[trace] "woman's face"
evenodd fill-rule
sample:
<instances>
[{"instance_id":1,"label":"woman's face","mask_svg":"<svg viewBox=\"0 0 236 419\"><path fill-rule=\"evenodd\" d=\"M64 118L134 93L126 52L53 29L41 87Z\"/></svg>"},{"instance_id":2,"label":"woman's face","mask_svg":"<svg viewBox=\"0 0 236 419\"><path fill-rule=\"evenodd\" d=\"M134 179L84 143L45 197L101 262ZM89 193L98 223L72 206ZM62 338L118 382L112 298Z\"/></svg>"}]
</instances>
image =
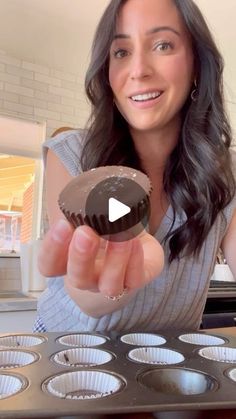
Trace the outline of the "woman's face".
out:
<instances>
[{"instance_id":1,"label":"woman's face","mask_svg":"<svg viewBox=\"0 0 236 419\"><path fill-rule=\"evenodd\" d=\"M133 130L158 130L179 119L180 112L189 94L194 79L193 55L190 38L183 22L172 0L127 0L120 10L117 21L115 38L112 43L110 51L109 80L117 107Z\"/></svg>"}]
</instances>

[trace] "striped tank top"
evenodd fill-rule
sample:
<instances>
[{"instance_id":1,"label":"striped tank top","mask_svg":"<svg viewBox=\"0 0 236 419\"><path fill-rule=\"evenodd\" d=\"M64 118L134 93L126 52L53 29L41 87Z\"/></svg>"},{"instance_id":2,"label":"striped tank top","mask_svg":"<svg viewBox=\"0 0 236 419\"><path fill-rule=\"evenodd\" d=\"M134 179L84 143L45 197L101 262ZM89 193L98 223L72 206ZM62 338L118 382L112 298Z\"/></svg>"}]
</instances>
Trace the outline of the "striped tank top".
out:
<instances>
[{"instance_id":1,"label":"striped tank top","mask_svg":"<svg viewBox=\"0 0 236 419\"><path fill-rule=\"evenodd\" d=\"M162 331L174 329L195 330L199 328L207 296L211 276L213 272L217 255L221 241L229 224L236 206L236 196L223 212L225 217L219 214L202 247L198 258L190 257L183 257L168 264L169 253L168 242L163 241L169 229L173 219L173 211L170 205L154 237L163 245L165 256L165 265L161 275L143 288L139 290L126 307L112 313L99 318L93 318L84 313L65 291L63 277L55 277L47 279L47 287L38 300L38 316L45 327L46 331L109 331L113 330L120 331ZM53 138L46 141L43 146L43 156L45 162L48 148L52 150L58 157L72 176L76 176L81 172L80 161L82 146L81 137L83 132L76 129L59 134ZM185 220L185 213L176 216L173 228L177 228Z\"/></svg>"}]
</instances>

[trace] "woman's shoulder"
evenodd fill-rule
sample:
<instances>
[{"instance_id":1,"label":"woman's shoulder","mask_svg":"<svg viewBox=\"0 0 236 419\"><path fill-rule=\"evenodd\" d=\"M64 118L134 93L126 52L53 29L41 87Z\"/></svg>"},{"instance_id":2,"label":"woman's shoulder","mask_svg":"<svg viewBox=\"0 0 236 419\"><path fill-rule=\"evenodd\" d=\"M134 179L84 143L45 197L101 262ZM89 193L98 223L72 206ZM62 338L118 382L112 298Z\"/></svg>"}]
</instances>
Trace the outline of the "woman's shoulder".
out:
<instances>
[{"instance_id":1,"label":"woman's shoulder","mask_svg":"<svg viewBox=\"0 0 236 419\"><path fill-rule=\"evenodd\" d=\"M59 133L56 135L45 140L43 144L43 148L55 150L59 148L69 148L74 150L75 151L81 149L83 141L83 139L85 136L85 130L81 129L71 129Z\"/></svg>"},{"instance_id":2,"label":"woman's shoulder","mask_svg":"<svg viewBox=\"0 0 236 419\"><path fill-rule=\"evenodd\" d=\"M233 215L236 208L236 193L235 193L231 200L225 208L224 207L223 214L225 215L226 223L226 229L230 223L231 220ZM235 180L236 182L236 148L231 148L230 151L231 160L231 164L232 172Z\"/></svg>"},{"instance_id":3,"label":"woman's shoulder","mask_svg":"<svg viewBox=\"0 0 236 419\"><path fill-rule=\"evenodd\" d=\"M68 171L72 176L76 176L81 170L80 163L81 152L82 154L83 141L85 137L86 131L82 129L71 129L62 132L46 140L43 144L43 156L44 164L46 164L47 153L49 149L53 151L62 162Z\"/></svg>"},{"instance_id":4,"label":"woman's shoulder","mask_svg":"<svg viewBox=\"0 0 236 419\"><path fill-rule=\"evenodd\" d=\"M230 151L231 158L232 164L232 168L233 174L235 178L236 181L236 146L235 148L231 148Z\"/></svg>"}]
</instances>

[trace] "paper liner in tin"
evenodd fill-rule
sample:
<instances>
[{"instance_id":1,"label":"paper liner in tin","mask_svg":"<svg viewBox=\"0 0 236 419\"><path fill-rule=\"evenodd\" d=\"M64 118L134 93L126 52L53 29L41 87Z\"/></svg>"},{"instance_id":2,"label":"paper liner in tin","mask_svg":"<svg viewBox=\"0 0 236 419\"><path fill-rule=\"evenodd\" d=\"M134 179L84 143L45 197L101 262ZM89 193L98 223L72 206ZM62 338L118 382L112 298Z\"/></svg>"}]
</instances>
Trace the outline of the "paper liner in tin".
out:
<instances>
[{"instance_id":1,"label":"paper liner in tin","mask_svg":"<svg viewBox=\"0 0 236 419\"><path fill-rule=\"evenodd\" d=\"M20 391L23 386L23 384L21 380L19 378L12 375L2 374L0 374L0 399L3 399L12 395Z\"/></svg>"},{"instance_id":2,"label":"paper liner in tin","mask_svg":"<svg viewBox=\"0 0 236 419\"><path fill-rule=\"evenodd\" d=\"M165 339L161 336L149 333L131 333L121 336L121 338L120 338L122 342L132 345L143 346L158 346L163 344L166 343L166 339Z\"/></svg>"},{"instance_id":3,"label":"paper liner in tin","mask_svg":"<svg viewBox=\"0 0 236 419\"><path fill-rule=\"evenodd\" d=\"M206 345L210 346L217 345L221 345L225 343L225 340L221 338L214 336L205 334L195 333L192 333L188 334L180 335L179 338L182 342L184 342L195 345L201 345L206 346Z\"/></svg>"},{"instance_id":4,"label":"paper liner in tin","mask_svg":"<svg viewBox=\"0 0 236 419\"><path fill-rule=\"evenodd\" d=\"M199 350L199 355L210 360L221 362L230 363L236 363L236 348L226 347L221 346L219 347L206 347Z\"/></svg>"},{"instance_id":5,"label":"paper liner in tin","mask_svg":"<svg viewBox=\"0 0 236 419\"><path fill-rule=\"evenodd\" d=\"M94 399L106 397L110 395L119 391L123 385L123 383L121 379L111 374L103 372L87 370L88 371L75 371L63 374L56 376L49 381L46 385L47 390L52 394L57 397L65 399Z\"/></svg>"},{"instance_id":6,"label":"paper liner in tin","mask_svg":"<svg viewBox=\"0 0 236 419\"><path fill-rule=\"evenodd\" d=\"M12 368L16 368L31 364L37 359L37 355L29 352L11 350L7 351L3 350L1 351L0 352L0 369Z\"/></svg>"},{"instance_id":7,"label":"paper liner in tin","mask_svg":"<svg viewBox=\"0 0 236 419\"><path fill-rule=\"evenodd\" d=\"M234 368L232 369L228 372L228 377L236 383L236 368Z\"/></svg>"},{"instance_id":8,"label":"paper liner in tin","mask_svg":"<svg viewBox=\"0 0 236 419\"><path fill-rule=\"evenodd\" d=\"M101 345L105 343L107 339L104 337L91 334L73 334L69 335L61 336L58 340L61 344L69 346L90 347Z\"/></svg>"},{"instance_id":9,"label":"paper liner in tin","mask_svg":"<svg viewBox=\"0 0 236 419\"><path fill-rule=\"evenodd\" d=\"M148 347L141 347L143 348L138 348L131 350L128 354L129 358L137 362L152 364L170 365L177 364L184 361L184 356L180 353L179 352L164 348Z\"/></svg>"},{"instance_id":10,"label":"paper liner in tin","mask_svg":"<svg viewBox=\"0 0 236 419\"><path fill-rule=\"evenodd\" d=\"M10 347L8 348L15 347L29 347L38 345L46 341L45 340L44 338L40 336L26 335L10 335L8 336L0 337L0 347Z\"/></svg>"},{"instance_id":11,"label":"paper liner in tin","mask_svg":"<svg viewBox=\"0 0 236 419\"><path fill-rule=\"evenodd\" d=\"M101 365L107 363L111 361L113 357L109 352L97 349L91 348L72 348L58 353L53 356L53 360L57 363L68 366L72 366L74 367L81 366L85 367L86 366L92 366Z\"/></svg>"}]
</instances>

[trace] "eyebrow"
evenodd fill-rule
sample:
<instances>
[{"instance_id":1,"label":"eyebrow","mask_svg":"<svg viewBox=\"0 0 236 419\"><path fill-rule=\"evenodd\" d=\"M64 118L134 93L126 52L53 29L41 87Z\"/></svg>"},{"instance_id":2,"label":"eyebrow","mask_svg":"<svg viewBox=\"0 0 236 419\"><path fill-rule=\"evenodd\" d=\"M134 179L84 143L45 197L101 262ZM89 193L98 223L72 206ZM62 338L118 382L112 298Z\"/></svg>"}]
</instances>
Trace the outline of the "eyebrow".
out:
<instances>
[{"instance_id":1,"label":"eyebrow","mask_svg":"<svg viewBox=\"0 0 236 419\"><path fill-rule=\"evenodd\" d=\"M146 32L146 35L149 35L157 33L163 31L170 31L177 35L178 36L180 36L180 33L176 30L171 27L167 26L158 26L160 27L155 27L151 29ZM119 39L129 39L130 37L130 35L120 33L114 35L114 39L112 40Z\"/></svg>"}]
</instances>

